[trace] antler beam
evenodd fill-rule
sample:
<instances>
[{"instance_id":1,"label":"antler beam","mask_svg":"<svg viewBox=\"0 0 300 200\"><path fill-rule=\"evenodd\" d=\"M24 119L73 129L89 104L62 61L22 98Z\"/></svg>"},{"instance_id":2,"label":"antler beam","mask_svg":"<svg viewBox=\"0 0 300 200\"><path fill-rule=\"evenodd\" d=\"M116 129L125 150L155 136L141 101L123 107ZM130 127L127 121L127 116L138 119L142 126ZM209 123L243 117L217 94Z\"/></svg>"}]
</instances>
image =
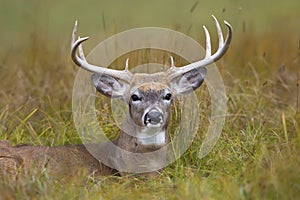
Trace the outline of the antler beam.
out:
<instances>
[{"instance_id":1,"label":"antler beam","mask_svg":"<svg viewBox=\"0 0 300 200\"><path fill-rule=\"evenodd\" d=\"M167 72L167 75L169 79L169 81L173 81L174 80L183 74L194 69L197 69L208 65L216 61L222 57L226 52L230 44L232 37L232 28L230 24L226 21L224 21L224 22L228 29L228 32L224 43L223 34L220 25L218 21L215 16L212 15L213 18L215 22L219 39L219 46L217 51L212 55L211 52L211 44L210 35L206 27L204 25L203 27L205 32L206 38L206 52L205 57L204 59L190 64L182 67L175 67L173 63L171 67Z\"/></svg>"}]
</instances>

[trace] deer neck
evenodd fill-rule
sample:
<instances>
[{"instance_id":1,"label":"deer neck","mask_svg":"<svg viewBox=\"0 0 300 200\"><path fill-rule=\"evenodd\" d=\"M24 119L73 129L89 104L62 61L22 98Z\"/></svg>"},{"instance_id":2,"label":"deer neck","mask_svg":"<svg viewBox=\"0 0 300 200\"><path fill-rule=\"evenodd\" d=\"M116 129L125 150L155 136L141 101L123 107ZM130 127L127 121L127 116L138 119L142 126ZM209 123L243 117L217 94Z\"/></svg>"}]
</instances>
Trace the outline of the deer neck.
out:
<instances>
[{"instance_id":1,"label":"deer neck","mask_svg":"<svg viewBox=\"0 0 300 200\"><path fill-rule=\"evenodd\" d=\"M121 148L116 148L114 155L113 164L119 169L119 174L122 176L129 174L126 171L136 172L139 173L144 170L148 172L141 174L148 174L146 175L156 174L156 172L149 173L149 170L151 171L160 169L161 167L165 165L167 158L167 150L166 146L167 142L167 126L162 128L152 129L145 129L135 124L130 116L127 116L123 124L122 130L120 136L116 142L116 144ZM134 153L138 154L130 154L129 152ZM146 157L145 158L144 153L146 153ZM122 171L124 168L125 172Z\"/></svg>"}]
</instances>

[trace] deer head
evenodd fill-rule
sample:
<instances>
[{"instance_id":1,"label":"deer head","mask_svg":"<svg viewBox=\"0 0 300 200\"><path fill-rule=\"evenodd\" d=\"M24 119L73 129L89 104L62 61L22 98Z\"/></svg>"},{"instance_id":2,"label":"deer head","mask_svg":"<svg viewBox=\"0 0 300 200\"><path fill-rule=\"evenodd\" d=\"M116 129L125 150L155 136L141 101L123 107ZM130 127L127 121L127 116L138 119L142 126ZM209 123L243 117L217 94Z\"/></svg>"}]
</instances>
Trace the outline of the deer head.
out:
<instances>
[{"instance_id":1,"label":"deer head","mask_svg":"<svg viewBox=\"0 0 300 200\"><path fill-rule=\"evenodd\" d=\"M191 92L200 87L204 80L207 71L205 67L221 58L225 53L228 48L232 38L232 27L228 22L224 21L228 29L226 39L224 40L220 25L216 18L213 16L217 29L219 40L219 46L217 51L212 54L210 36L208 30L203 26L206 37L206 53L204 59L181 67L175 67L172 56L170 59L171 67L165 72L158 72L153 74L139 73L134 74L129 71L127 58L124 70L115 70L93 65L87 62L82 47L82 43L88 39L88 37L81 38L79 37L76 41L77 21L76 21L72 35L71 56L75 64L84 69L93 73L91 76L92 81L97 91L106 96L112 98L122 98L128 106L128 111L126 121L126 129L129 134L137 137L139 142L145 146L150 145L161 146L166 144L166 131L168 126L171 113L170 105L175 96L185 94Z\"/></svg>"}]
</instances>

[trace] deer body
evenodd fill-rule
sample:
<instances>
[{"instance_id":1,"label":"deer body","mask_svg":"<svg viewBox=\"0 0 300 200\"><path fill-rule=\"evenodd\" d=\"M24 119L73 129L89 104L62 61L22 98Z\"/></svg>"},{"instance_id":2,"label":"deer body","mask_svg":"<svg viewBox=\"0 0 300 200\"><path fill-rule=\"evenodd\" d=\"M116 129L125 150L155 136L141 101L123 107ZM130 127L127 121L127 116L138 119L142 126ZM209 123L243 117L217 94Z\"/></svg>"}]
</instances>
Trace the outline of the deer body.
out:
<instances>
[{"instance_id":1,"label":"deer body","mask_svg":"<svg viewBox=\"0 0 300 200\"><path fill-rule=\"evenodd\" d=\"M109 175L115 173L115 171L104 165L103 165L89 153L84 145L66 145L53 147L43 146L35 146L23 145L14 147L10 145L8 141L4 140L5 141L0 141L0 176L11 176L12 179L20 175L36 175L44 172L51 175L58 177L71 176L80 172L97 175Z\"/></svg>"},{"instance_id":2,"label":"deer body","mask_svg":"<svg viewBox=\"0 0 300 200\"><path fill-rule=\"evenodd\" d=\"M16 173L21 167L26 170L33 169L47 169L49 173L60 174L67 172L71 173L75 171L79 168L83 168L89 173L100 175L114 174L117 171L101 163L104 157L106 162L113 162L117 166L125 166L134 169L139 169L139 160L133 160L129 159L127 154L112 147L113 144L125 151L135 153L150 153L163 148L162 153L158 156L154 154L150 158L149 165L155 166L166 161L166 145L168 142L168 127L170 120L171 112L170 107L174 97L191 92L196 89L203 83L206 72L205 66L212 63L222 57L225 53L230 43L232 35L232 27L225 21L228 31L227 37L224 42L221 29L219 24L214 16L219 38L219 48L215 54L211 55L210 37L206 28L204 27L206 38L206 55L204 59L194 63L178 68L174 66L173 58L171 56L171 67L165 72L159 72L152 74L146 74L142 73L132 74L128 69L128 60L127 58L125 70L117 70L109 69L89 64L85 58L82 48L81 43L89 38L83 38L75 39L77 30L77 21L73 30L71 50L71 56L75 64L84 69L93 73L91 77L93 83L98 92L110 98L121 98L128 106L128 110L119 138L111 143L97 144L90 144L93 150L93 157L86 148L87 144L83 145L72 145L53 147L44 147L22 146L13 147L6 141L0 142L0 171L7 171L12 174ZM119 175L125 175L124 171L119 171Z\"/></svg>"}]
</instances>

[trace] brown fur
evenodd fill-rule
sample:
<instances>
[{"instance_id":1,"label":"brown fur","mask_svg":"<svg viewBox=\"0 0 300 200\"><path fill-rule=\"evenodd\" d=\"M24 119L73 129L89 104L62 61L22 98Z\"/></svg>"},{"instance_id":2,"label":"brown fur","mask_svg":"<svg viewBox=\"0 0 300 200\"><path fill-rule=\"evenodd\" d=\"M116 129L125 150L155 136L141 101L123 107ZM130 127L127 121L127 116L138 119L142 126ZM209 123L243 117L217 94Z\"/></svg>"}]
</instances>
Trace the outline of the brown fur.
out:
<instances>
[{"instance_id":1,"label":"brown fur","mask_svg":"<svg viewBox=\"0 0 300 200\"><path fill-rule=\"evenodd\" d=\"M0 143L0 175L5 176L9 176L12 178L16 178L23 175L36 175L40 173L45 172L53 176L58 177L62 177L71 176L81 170L89 174L97 175L108 175L114 173L115 171L103 165L91 155L83 145L69 145L53 147L41 146L35 146L23 145L14 147L10 145L9 141L3 140Z\"/></svg>"}]
</instances>

